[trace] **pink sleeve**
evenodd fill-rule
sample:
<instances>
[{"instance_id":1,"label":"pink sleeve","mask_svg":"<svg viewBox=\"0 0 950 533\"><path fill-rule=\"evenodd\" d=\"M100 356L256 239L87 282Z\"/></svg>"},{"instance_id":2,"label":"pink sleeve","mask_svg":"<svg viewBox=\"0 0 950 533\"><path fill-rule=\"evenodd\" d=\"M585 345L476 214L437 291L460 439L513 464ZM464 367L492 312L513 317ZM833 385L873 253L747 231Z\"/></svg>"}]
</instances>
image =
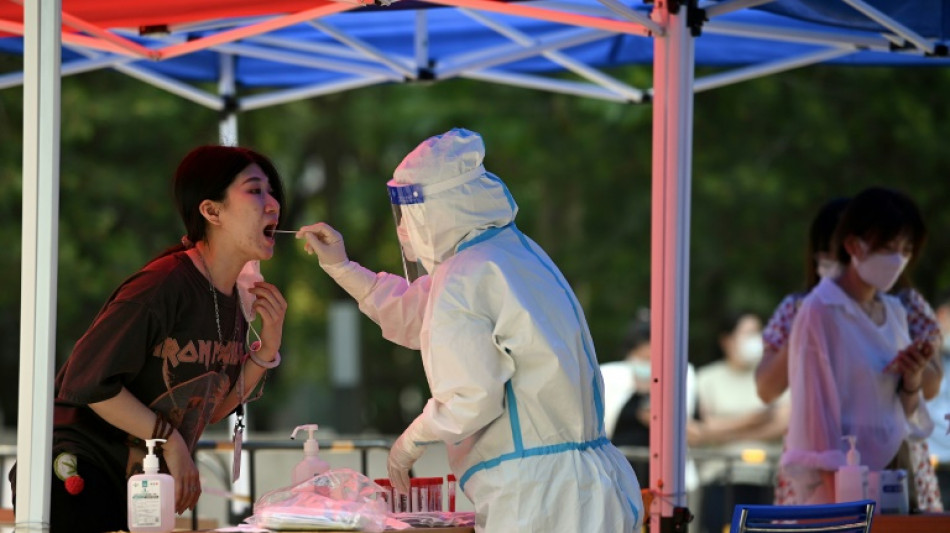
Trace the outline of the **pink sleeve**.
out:
<instances>
[{"instance_id":1,"label":"pink sleeve","mask_svg":"<svg viewBox=\"0 0 950 533\"><path fill-rule=\"evenodd\" d=\"M805 295L800 293L787 295L776 308L763 331L763 341L768 348L777 351L784 347L788 342L792 324L796 313Z\"/></svg>"},{"instance_id":2,"label":"pink sleeve","mask_svg":"<svg viewBox=\"0 0 950 533\"><path fill-rule=\"evenodd\" d=\"M931 307L919 292L913 289L901 290L897 295L907 312L908 326L910 336L913 341L921 342L940 343L942 338L935 314Z\"/></svg>"}]
</instances>

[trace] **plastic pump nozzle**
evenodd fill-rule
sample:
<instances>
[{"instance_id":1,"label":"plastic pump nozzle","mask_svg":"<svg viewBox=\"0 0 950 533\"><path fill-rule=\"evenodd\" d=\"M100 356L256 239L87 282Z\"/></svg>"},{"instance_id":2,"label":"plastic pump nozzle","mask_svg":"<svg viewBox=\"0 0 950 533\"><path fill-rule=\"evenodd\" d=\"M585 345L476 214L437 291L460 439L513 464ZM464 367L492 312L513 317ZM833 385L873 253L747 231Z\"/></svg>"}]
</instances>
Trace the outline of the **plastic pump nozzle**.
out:
<instances>
[{"instance_id":1,"label":"plastic pump nozzle","mask_svg":"<svg viewBox=\"0 0 950 533\"><path fill-rule=\"evenodd\" d=\"M156 443L165 443L166 439L146 439L145 441L147 449L147 454L143 460L143 469L145 474L153 474L158 473L159 467L159 461L157 455L155 455L154 450Z\"/></svg>"},{"instance_id":2,"label":"plastic pump nozzle","mask_svg":"<svg viewBox=\"0 0 950 533\"><path fill-rule=\"evenodd\" d=\"M846 440L849 442L850 448L846 455L846 464L855 466L860 464L860 454L856 448L856 443L857 437L854 435L844 435L841 440Z\"/></svg>"},{"instance_id":3,"label":"plastic pump nozzle","mask_svg":"<svg viewBox=\"0 0 950 533\"><path fill-rule=\"evenodd\" d=\"M317 441L314 437L314 433L318 428L318 424L307 424L298 426L295 428L291 435L291 439L295 439L296 435L299 430L305 430L309 432L309 436L304 445L304 451L305 455L316 455L319 450L319 445Z\"/></svg>"}]
</instances>

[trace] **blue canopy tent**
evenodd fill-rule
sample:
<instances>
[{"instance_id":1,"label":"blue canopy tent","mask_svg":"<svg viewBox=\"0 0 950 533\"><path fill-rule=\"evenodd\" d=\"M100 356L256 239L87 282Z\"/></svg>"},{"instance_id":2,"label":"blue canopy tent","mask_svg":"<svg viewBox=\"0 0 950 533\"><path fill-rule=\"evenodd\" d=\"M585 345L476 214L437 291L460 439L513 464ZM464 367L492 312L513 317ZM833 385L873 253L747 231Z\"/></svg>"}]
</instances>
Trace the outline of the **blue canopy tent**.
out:
<instances>
[{"instance_id":1,"label":"blue canopy tent","mask_svg":"<svg viewBox=\"0 0 950 533\"><path fill-rule=\"evenodd\" d=\"M643 102L650 90L625 86L602 70L629 64L653 64L653 37L664 32L649 16L652 7L643 3L589 0L509 3L491 0L444 0L453 10L419 2L396 2L387 7L325 2L329 6L278 16L280 2L264 3L268 14L242 18L214 18L222 9L195 10L194 20L178 24L158 24L161 13L148 18L123 15L119 23L140 22L133 27L98 27L95 20L64 19L65 26L80 30L63 33L62 75L112 67L212 108L256 109L277 103L376 84L443 80L461 77L625 102ZM941 1L910 2L925 5L913 11L903 2L883 2L903 7L905 32L888 36L881 26L842 2L777 2L747 1L717 2L696 15L695 30L702 32L694 51L696 65L737 68L742 70L696 81L699 90L767 73L814 63L928 65L946 61L932 56L944 55L948 14L940 12ZM234 99L202 90L195 84L220 81L223 72L232 68L237 88L255 89L254 94ZM0 31L23 31L11 9L0 4ZM23 53L23 40L17 37L0 39L0 52ZM0 89L22 83L22 73L0 74ZM101 0L67 1L65 13L75 4L110 4ZM549 75L566 71L575 73L581 82ZM750 4L764 4L758 9L736 9Z\"/></svg>"},{"instance_id":2,"label":"blue canopy tent","mask_svg":"<svg viewBox=\"0 0 950 533\"><path fill-rule=\"evenodd\" d=\"M18 477L17 529L27 531L47 523L56 292L60 76L110 67L213 109L234 112L371 85L467 78L622 102L650 102L653 107L652 292L653 395L651 443L651 488L665 496L652 503L653 531L668 530L683 519L684 397L687 338L692 116L693 92L815 63L851 65L950 65L946 54L950 27L950 0L737 0L709 1L571 0L529 1L479 0L383 1L378 5L364 5L358 0L172 0L133 2L114 0L32 0L22 6L14 0L0 6L0 51L24 55L24 72L0 74L0 88L24 85L24 180L20 403L17 462L30 473ZM653 65L653 88L633 87L611 76L603 69L630 64ZM696 65L722 67L715 75L695 79ZM218 94L203 88L209 82L218 82Z\"/></svg>"}]
</instances>

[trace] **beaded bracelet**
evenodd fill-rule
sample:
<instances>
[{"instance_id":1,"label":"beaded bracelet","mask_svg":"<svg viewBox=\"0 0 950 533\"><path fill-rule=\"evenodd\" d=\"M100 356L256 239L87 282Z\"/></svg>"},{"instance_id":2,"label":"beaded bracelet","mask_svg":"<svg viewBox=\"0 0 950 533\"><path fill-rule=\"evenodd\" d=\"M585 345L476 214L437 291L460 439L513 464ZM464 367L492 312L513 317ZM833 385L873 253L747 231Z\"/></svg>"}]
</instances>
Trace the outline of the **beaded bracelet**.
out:
<instances>
[{"instance_id":1,"label":"beaded bracelet","mask_svg":"<svg viewBox=\"0 0 950 533\"><path fill-rule=\"evenodd\" d=\"M275 368L279 365L281 361L281 357L279 352L276 353L276 357L271 361L265 361L259 358L255 355L254 351L249 351L248 354L249 359L258 366L268 370Z\"/></svg>"}]
</instances>

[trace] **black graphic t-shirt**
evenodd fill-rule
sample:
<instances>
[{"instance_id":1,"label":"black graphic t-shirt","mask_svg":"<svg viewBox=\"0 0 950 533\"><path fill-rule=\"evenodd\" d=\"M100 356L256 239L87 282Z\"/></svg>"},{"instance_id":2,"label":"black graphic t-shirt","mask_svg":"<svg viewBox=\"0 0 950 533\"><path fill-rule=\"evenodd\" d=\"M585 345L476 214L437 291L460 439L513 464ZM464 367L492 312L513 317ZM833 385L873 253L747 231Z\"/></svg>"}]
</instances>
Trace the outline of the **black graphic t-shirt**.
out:
<instances>
[{"instance_id":1,"label":"black graphic t-shirt","mask_svg":"<svg viewBox=\"0 0 950 533\"><path fill-rule=\"evenodd\" d=\"M124 484L129 476L141 471L141 462L145 452L144 443L101 419L87 405L114 397L124 387L152 410L163 413L177 429L192 451L217 407L236 384L240 373L247 323L240 311L236 288L230 297L216 290L223 345L219 341L214 301L209 283L183 251L153 261L124 282L110 297L56 376L53 445L55 452L70 451L83 460L93 461L113 475L117 483Z\"/></svg>"}]
</instances>

